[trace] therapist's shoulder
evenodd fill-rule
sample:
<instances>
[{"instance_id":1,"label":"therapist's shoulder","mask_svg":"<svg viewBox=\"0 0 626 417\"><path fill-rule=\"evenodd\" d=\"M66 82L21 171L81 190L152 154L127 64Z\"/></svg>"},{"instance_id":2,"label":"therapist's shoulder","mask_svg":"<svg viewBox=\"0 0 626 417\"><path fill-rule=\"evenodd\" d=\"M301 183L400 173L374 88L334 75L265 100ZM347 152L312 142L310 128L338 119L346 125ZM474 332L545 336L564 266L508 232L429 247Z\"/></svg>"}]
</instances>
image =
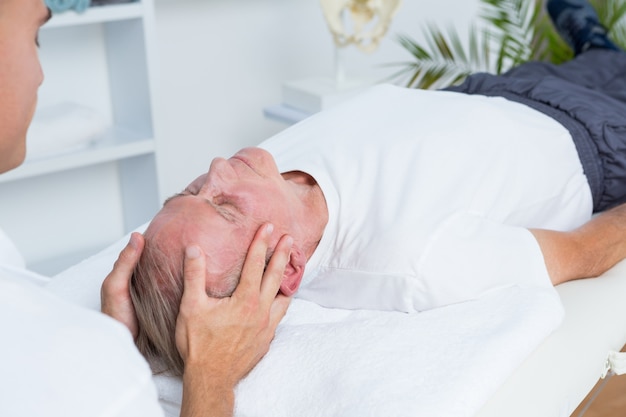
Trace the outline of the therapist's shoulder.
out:
<instances>
[{"instance_id":1,"label":"therapist's shoulder","mask_svg":"<svg viewBox=\"0 0 626 417\"><path fill-rule=\"evenodd\" d=\"M67 302L49 293L43 288L23 282L18 278L2 275L0 279L0 325L3 335L0 387L4 399L0 404L0 415L23 416L43 415L50 416L162 416L150 367L136 349L129 332L120 324L101 314Z\"/></svg>"}]
</instances>

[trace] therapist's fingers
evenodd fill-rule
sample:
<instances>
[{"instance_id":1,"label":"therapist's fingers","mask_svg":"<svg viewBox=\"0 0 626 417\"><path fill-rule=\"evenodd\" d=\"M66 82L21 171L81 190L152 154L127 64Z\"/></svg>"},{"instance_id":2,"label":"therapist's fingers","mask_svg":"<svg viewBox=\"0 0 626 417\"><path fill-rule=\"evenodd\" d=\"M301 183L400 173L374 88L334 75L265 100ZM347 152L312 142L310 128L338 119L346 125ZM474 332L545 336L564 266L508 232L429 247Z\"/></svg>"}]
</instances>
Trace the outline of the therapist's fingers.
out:
<instances>
[{"instance_id":1,"label":"therapist's fingers","mask_svg":"<svg viewBox=\"0 0 626 417\"><path fill-rule=\"evenodd\" d=\"M187 366L202 367L203 373L234 384L246 375L266 353L280 321L285 315L290 299L282 295L277 295L290 247L290 238L284 238L277 244L276 257L265 269L265 261L271 234L273 230L272 225L264 225L258 230L247 254L240 283L231 297L217 298L207 296L205 288L206 276L205 257L199 247L193 245L187 249L184 264L184 290L176 326L175 338L178 350Z\"/></svg>"},{"instance_id":2,"label":"therapist's fingers","mask_svg":"<svg viewBox=\"0 0 626 417\"><path fill-rule=\"evenodd\" d=\"M184 362L187 362L190 352L205 352L209 355L214 353L211 343L202 342L204 338L210 338L214 331L213 327L220 318L212 314L208 303L210 299L206 293L206 278L205 258L201 249L195 245L186 247L183 268L183 281L184 287L179 312L176 323L175 334L175 340L177 348Z\"/></svg>"},{"instance_id":3,"label":"therapist's fingers","mask_svg":"<svg viewBox=\"0 0 626 417\"><path fill-rule=\"evenodd\" d=\"M278 294L272 303L270 310L270 316L269 327L274 334L277 327L280 322L284 317L287 311L291 301L292 297L289 297L282 294Z\"/></svg>"},{"instance_id":4,"label":"therapist's fingers","mask_svg":"<svg viewBox=\"0 0 626 417\"><path fill-rule=\"evenodd\" d=\"M101 289L101 311L126 325L129 329L135 339L139 331L134 308L130 295L130 281L134 269L138 262L145 244L142 234L132 232L129 242L120 254L114 265L113 269L107 276L103 282Z\"/></svg>"},{"instance_id":5,"label":"therapist's fingers","mask_svg":"<svg viewBox=\"0 0 626 417\"><path fill-rule=\"evenodd\" d=\"M138 262L144 247L145 241L141 234L135 232L131 234L129 242L121 252L114 264L112 271L108 274L103 283L102 292L106 291L106 295L119 296L129 293L129 284L134 269Z\"/></svg>"},{"instance_id":6,"label":"therapist's fingers","mask_svg":"<svg viewBox=\"0 0 626 417\"><path fill-rule=\"evenodd\" d=\"M204 301L207 297L206 288L206 261L203 253L199 246L193 245L186 248L185 254L183 271L184 277L184 288L181 303L181 307L186 306L192 307L195 303Z\"/></svg>"},{"instance_id":7,"label":"therapist's fingers","mask_svg":"<svg viewBox=\"0 0 626 417\"><path fill-rule=\"evenodd\" d=\"M261 307L267 309L266 305L271 304L269 308L269 328L272 334L274 334L278 325L285 315L291 302L291 298L282 294L277 294L284 274L285 267L289 260L293 239L289 236L284 235L280 240L275 250L265 271L262 284L261 295Z\"/></svg>"},{"instance_id":8,"label":"therapist's fingers","mask_svg":"<svg viewBox=\"0 0 626 417\"><path fill-rule=\"evenodd\" d=\"M261 226L257 231L246 256L239 283L232 297L239 297L243 298L258 297L265 268L269 241L273 231L273 225L268 223Z\"/></svg>"},{"instance_id":9,"label":"therapist's fingers","mask_svg":"<svg viewBox=\"0 0 626 417\"><path fill-rule=\"evenodd\" d=\"M289 261L293 240L290 236L284 235L280 239L264 272L261 284L261 292L260 297L261 305L269 307L276 297L283 279L286 265Z\"/></svg>"}]
</instances>

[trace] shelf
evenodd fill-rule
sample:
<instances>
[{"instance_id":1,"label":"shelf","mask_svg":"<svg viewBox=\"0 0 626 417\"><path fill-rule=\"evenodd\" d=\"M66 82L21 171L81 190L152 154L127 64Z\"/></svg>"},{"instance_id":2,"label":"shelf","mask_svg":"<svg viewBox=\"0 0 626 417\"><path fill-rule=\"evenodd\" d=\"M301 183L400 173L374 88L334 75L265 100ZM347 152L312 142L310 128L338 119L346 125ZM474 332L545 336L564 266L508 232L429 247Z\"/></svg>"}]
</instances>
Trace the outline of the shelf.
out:
<instances>
[{"instance_id":1,"label":"shelf","mask_svg":"<svg viewBox=\"0 0 626 417\"><path fill-rule=\"evenodd\" d=\"M311 115L312 113L307 112L288 106L284 104L278 104L276 105L269 106L263 109L264 116L270 119L283 123L291 125L303 120Z\"/></svg>"},{"instance_id":2,"label":"shelf","mask_svg":"<svg viewBox=\"0 0 626 417\"><path fill-rule=\"evenodd\" d=\"M67 102L80 104L98 112L109 127L93 142L59 149L46 153L34 153L19 167L0 176L0 189L14 197L0 203L0 226L14 241L30 268L51 274L85 258L152 218L160 206L157 172L155 114L155 79L153 71L156 65L154 51L156 39L154 20L154 0L136 0L131 2L93 6L82 13L70 11L55 14L40 32L42 67L46 75L46 82L39 91L39 105L48 107Z\"/></svg>"},{"instance_id":3,"label":"shelf","mask_svg":"<svg viewBox=\"0 0 626 417\"><path fill-rule=\"evenodd\" d=\"M52 19L45 24L41 29L64 27L88 24L101 23L140 18L144 16L144 6L142 2L127 3L112 5L90 7L82 13L78 13L74 11L69 11L53 15Z\"/></svg>"},{"instance_id":4,"label":"shelf","mask_svg":"<svg viewBox=\"0 0 626 417\"><path fill-rule=\"evenodd\" d=\"M0 176L0 183L14 181L46 174L120 160L136 156L154 153L155 147L153 138L143 138L135 133L119 128L112 128L105 135L103 139L82 149L75 151L48 157L42 157L26 161L23 165L16 169Z\"/></svg>"}]
</instances>

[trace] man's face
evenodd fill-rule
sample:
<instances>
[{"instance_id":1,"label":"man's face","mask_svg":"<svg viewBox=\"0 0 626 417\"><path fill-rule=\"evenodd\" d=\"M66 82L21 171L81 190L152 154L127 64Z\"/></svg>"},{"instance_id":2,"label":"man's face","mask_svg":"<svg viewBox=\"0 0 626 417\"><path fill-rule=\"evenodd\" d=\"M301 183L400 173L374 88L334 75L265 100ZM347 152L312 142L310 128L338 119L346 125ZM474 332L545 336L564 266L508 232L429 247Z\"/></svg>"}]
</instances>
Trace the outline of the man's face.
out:
<instances>
[{"instance_id":1,"label":"man's face","mask_svg":"<svg viewBox=\"0 0 626 417\"><path fill-rule=\"evenodd\" d=\"M24 160L26 147L25 143L27 130L33 116L37 99L37 90L43 80L43 75L39 61L37 45L37 37L39 29L50 17L50 12L42 0L0 0L0 173L16 167Z\"/></svg>"},{"instance_id":2,"label":"man's face","mask_svg":"<svg viewBox=\"0 0 626 417\"><path fill-rule=\"evenodd\" d=\"M157 241L160 248L172 256L182 257L182 252L187 245L194 243L200 245L207 256L207 266L208 272L207 289L215 293L227 292L224 276L239 275L242 262L255 233L261 224L268 222L274 223L277 238L270 243L270 248L274 247L280 235L287 232L293 219L289 204L293 196L290 187L282 178L270 154L258 148L245 148L229 159L217 158L212 161L209 172L197 178L181 193L167 200L162 209L155 217L146 231L145 238Z\"/></svg>"}]
</instances>

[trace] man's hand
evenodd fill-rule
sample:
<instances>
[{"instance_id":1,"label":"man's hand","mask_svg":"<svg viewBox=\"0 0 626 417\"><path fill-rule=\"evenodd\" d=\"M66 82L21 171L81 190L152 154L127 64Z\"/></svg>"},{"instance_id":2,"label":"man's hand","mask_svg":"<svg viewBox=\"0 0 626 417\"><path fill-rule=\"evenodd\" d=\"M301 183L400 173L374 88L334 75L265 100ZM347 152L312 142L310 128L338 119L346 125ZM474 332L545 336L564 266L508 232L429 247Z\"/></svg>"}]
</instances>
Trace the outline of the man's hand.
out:
<instances>
[{"instance_id":1,"label":"man's hand","mask_svg":"<svg viewBox=\"0 0 626 417\"><path fill-rule=\"evenodd\" d=\"M213 410L218 416L231 415L234 401L233 390L236 385L260 360L268 350L278 324L287 311L290 299L278 293L285 266L289 260L292 238L282 236L266 269L265 262L269 240L273 229L272 225L264 225L258 231L248 252L239 284L231 297L218 299L206 295L205 266L205 257L198 246L187 247L184 268L184 291L176 327L176 339L177 347L185 363L185 371L183 377L183 416L193 415L201 410Z\"/></svg>"},{"instance_id":2,"label":"man's hand","mask_svg":"<svg viewBox=\"0 0 626 417\"><path fill-rule=\"evenodd\" d=\"M145 244L143 236L139 233L132 233L129 242L120 254L112 270L105 279L101 288L101 310L102 312L119 321L128 327L134 339L136 339L138 332L138 327L137 320L133 304L131 300L129 286L133 271L139 259Z\"/></svg>"}]
</instances>

